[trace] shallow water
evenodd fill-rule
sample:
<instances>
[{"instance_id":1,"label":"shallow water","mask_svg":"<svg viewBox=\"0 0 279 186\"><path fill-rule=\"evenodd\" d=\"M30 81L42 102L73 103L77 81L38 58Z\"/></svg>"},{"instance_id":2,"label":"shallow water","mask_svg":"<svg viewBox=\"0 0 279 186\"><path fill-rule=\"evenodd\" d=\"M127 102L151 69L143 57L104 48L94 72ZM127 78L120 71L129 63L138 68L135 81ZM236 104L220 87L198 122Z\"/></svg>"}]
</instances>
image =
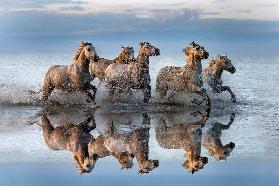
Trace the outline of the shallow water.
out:
<instances>
[{"instance_id":1,"label":"shallow water","mask_svg":"<svg viewBox=\"0 0 279 186\"><path fill-rule=\"evenodd\" d=\"M234 74L224 73L224 84L229 85L235 93L237 98L237 104L231 104L228 94L216 95L211 95L213 104L209 117L202 129L200 155L208 158L208 163L201 169L193 174L183 166L186 143L192 135L186 133L174 141L173 136L180 136L181 131L186 131L183 126L194 127L193 123L201 121L201 114L192 114L198 111L205 114L205 107L185 106L185 97L178 95L175 99L183 104L179 106L159 104L153 91L151 103L141 105L142 95L140 91L133 91L133 97L126 99L127 95L109 99L106 96L106 91L100 84L97 95L97 101L101 106L98 110L93 110L86 106L85 99L78 93L67 95L56 91L51 99L63 105L42 107L37 102L39 96L32 96L28 94L29 90L39 91L45 71L49 66L55 64L68 64L71 59L71 54L20 54L16 56L1 54L0 61L0 168L0 185L39 185L60 184L75 185L79 183L86 185L90 183L108 185L112 183L119 185L130 185L132 179L134 185L144 184L151 185L158 184L167 185L171 184L208 185L212 184L219 185L252 185L277 185L279 172L279 143L279 111L278 86L279 56L260 57L252 56L229 56L238 71ZM92 172L81 176L72 159L72 153L66 150L53 151L47 145L44 139L41 120L44 112L54 127L69 123L78 124L92 115L97 127L90 133L95 139L103 135L112 137L106 133L113 123L114 133L130 137L134 131L148 131L149 137L145 137L123 142L122 145L148 141L148 157L159 161L159 166L147 174L138 176L139 167L135 156L133 168L126 170L120 170L121 166L115 158L111 156L98 159ZM202 141L209 132L213 132L214 140L220 140L223 145L233 142L235 147L226 159L226 163L222 160L218 161ZM156 75L160 68L167 65L175 65L180 66L184 64L184 59L180 56L163 56L151 58L150 69L153 90ZM228 124L233 112L235 116L234 121L228 129L220 130L209 130L216 123ZM128 100L128 103L116 103L119 101ZM180 146L175 143L184 143L184 147ZM208 66L206 61L203 66ZM199 149L199 144L194 146ZM99 85L98 81L93 83Z\"/></svg>"}]
</instances>

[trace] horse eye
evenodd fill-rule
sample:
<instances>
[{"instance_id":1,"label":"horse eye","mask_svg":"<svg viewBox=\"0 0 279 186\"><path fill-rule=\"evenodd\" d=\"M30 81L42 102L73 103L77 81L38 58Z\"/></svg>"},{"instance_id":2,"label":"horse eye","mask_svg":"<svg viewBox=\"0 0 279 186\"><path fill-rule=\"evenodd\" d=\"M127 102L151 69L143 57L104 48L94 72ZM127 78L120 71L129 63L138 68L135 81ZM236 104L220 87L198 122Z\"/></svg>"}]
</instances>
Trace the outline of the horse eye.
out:
<instances>
[{"instance_id":1,"label":"horse eye","mask_svg":"<svg viewBox=\"0 0 279 186\"><path fill-rule=\"evenodd\" d=\"M196 50L199 50L200 48L201 47L196 47Z\"/></svg>"}]
</instances>

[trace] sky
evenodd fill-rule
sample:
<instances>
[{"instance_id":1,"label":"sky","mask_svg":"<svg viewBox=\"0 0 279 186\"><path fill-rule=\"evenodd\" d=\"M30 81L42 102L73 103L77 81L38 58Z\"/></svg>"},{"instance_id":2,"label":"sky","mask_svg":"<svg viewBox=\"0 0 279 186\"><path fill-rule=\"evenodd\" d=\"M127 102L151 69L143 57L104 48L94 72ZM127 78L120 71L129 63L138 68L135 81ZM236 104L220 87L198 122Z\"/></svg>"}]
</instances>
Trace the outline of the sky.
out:
<instances>
[{"instance_id":1,"label":"sky","mask_svg":"<svg viewBox=\"0 0 279 186\"><path fill-rule=\"evenodd\" d=\"M171 42L172 41L190 40L211 41L216 43L227 42L239 42L243 41L252 45L269 43L274 44L278 43L279 25L279 0L273 0L174 0L123 0L121 1L111 0L0 0L0 52L10 50L3 46L9 46L13 43L18 43L17 47L22 47L22 43L32 48L37 48L39 43L44 43L46 49L49 45L54 47L58 43L65 44L66 40L70 44L82 39L92 39L98 41L114 41L125 42L143 39L148 40Z\"/></svg>"}]
</instances>

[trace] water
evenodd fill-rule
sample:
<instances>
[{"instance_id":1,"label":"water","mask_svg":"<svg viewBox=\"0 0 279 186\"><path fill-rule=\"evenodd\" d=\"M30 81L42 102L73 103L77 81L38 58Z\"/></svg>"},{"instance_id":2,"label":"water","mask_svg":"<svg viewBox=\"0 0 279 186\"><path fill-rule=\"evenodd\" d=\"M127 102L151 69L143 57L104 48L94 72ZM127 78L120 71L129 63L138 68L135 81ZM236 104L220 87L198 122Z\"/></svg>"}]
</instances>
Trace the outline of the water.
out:
<instances>
[{"instance_id":1,"label":"water","mask_svg":"<svg viewBox=\"0 0 279 186\"><path fill-rule=\"evenodd\" d=\"M63 104L54 106L42 107L37 102L40 95L29 95L29 90L38 91L41 87L45 71L50 66L56 64L69 64L73 55L69 53L37 53L35 54L0 54L0 61L0 168L0 185L37 185L62 184L75 185L79 183L86 185L94 183L105 185L113 183L117 185L161 184L166 185L172 184L207 185L213 184L218 185L253 185L277 185L279 170L279 144L279 101L278 97L279 89L277 85L279 68L279 56L235 55L229 56L237 70L235 74L223 73L224 84L230 86L237 98L237 104L230 103L229 94L215 95L211 94L213 105L209 117L202 130L203 138L213 124L217 122L227 125L233 112L236 117L229 128L217 134L216 140L220 140L223 145L233 142L235 147L226 159L226 163L222 160L218 161L211 155L205 145L201 145L201 156L208 158L208 163L193 175L182 165L184 161L184 151L182 147L171 149L164 148L163 144L174 145L180 141L170 138L178 135L186 128L173 129L181 124L192 127L191 123L201 120L201 115L192 115L195 111L205 112L205 107L164 105L159 103L154 93L156 75L161 67L168 65L182 66L184 62L183 56L171 55L155 57L151 57L150 68L152 90L151 104L141 104L143 94L139 91L134 91L133 96L128 99L126 94L116 98L108 99L106 89L96 81L92 82L98 87L97 101L102 107L94 111L87 107L84 96L77 93L68 95L55 91L52 99ZM93 116L97 127L90 133L95 139L104 134L112 123L117 134L129 136L136 130L148 130L149 135L148 142L149 158L159 160L159 167L142 176L138 176L139 167L135 157L133 167L128 170L120 170L121 166L115 158L111 156L99 158L92 173L80 175L73 162L71 152L65 150L53 151L46 145L41 124L42 113L46 114L52 125L56 127L64 123L80 123L90 116ZM158 135L164 130L172 132L169 137L163 137L163 141L159 140ZM175 98L182 103L186 101L182 94ZM122 143L127 144L141 140L137 139ZM183 145L182 141L188 139L186 134L180 140ZM129 103L116 103L120 101L125 100ZM209 61L205 61L202 65L207 66ZM115 56L111 54L107 57Z\"/></svg>"}]
</instances>

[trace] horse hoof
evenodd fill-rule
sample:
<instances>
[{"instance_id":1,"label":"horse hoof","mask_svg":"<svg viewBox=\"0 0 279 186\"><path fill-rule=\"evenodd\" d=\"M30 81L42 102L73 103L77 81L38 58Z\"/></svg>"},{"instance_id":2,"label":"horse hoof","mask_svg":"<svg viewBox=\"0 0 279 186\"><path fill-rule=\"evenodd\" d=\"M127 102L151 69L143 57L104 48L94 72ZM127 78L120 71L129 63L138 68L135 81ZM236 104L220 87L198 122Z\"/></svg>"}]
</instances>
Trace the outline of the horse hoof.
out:
<instances>
[{"instance_id":1,"label":"horse hoof","mask_svg":"<svg viewBox=\"0 0 279 186\"><path fill-rule=\"evenodd\" d=\"M207 106L210 107L211 107L211 101L209 99L206 103Z\"/></svg>"},{"instance_id":2,"label":"horse hoof","mask_svg":"<svg viewBox=\"0 0 279 186\"><path fill-rule=\"evenodd\" d=\"M148 103L149 101L149 99L144 99L143 101L144 103Z\"/></svg>"},{"instance_id":3,"label":"horse hoof","mask_svg":"<svg viewBox=\"0 0 279 186\"><path fill-rule=\"evenodd\" d=\"M91 108L95 109L100 107L98 104L94 103L92 103L91 106Z\"/></svg>"}]
</instances>

